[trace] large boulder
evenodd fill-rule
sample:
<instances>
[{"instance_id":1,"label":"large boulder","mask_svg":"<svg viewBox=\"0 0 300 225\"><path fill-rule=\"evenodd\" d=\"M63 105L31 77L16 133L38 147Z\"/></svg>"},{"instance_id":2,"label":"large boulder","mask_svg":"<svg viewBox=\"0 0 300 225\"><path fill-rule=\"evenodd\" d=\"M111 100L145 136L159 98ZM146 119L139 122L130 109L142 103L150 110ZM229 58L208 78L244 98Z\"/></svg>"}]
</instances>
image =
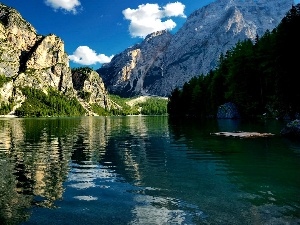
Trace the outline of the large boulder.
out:
<instances>
[{"instance_id":1,"label":"large boulder","mask_svg":"<svg viewBox=\"0 0 300 225\"><path fill-rule=\"evenodd\" d=\"M231 102L229 102L224 104L220 106L219 106L217 114L217 118L220 119L239 119L240 117L240 115L237 108L235 104Z\"/></svg>"},{"instance_id":2,"label":"large boulder","mask_svg":"<svg viewBox=\"0 0 300 225\"><path fill-rule=\"evenodd\" d=\"M284 136L293 137L300 137L300 120L296 119L298 120L294 120L290 122L281 130L280 134Z\"/></svg>"}]
</instances>

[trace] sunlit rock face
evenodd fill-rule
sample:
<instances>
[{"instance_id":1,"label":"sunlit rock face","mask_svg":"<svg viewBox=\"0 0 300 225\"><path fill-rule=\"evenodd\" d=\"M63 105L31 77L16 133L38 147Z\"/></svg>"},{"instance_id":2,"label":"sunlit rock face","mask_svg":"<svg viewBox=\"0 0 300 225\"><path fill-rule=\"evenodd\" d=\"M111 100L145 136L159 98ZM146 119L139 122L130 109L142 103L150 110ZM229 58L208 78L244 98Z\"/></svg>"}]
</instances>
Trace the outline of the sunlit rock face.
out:
<instances>
[{"instance_id":1,"label":"sunlit rock face","mask_svg":"<svg viewBox=\"0 0 300 225\"><path fill-rule=\"evenodd\" d=\"M52 34L45 36L38 35L32 25L22 18L18 11L17 11L0 3L0 39L1 43L0 50L0 75L13 79L5 83L0 89L0 103L7 103L13 99L18 106L25 99L22 95L20 88L27 86L40 89L46 92L49 87L72 96L75 93L73 89L71 71L69 67L69 62L67 54L64 51L64 43L60 38Z\"/></svg>"},{"instance_id":2,"label":"sunlit rock face","mask_svg":"<svg viewBox=\"0 0 300 225\"><path fill-rule=\"evenodd\" d=\"M102 80L96 72L92 71L84 82L82 90L78 90L74 88L71 69L69 66L69 61L68 56L64 50L64 43L62 39L52 33L46 36L38 35L32 25L22 18L18 11L10 7L0 4L0 80L6 78L4 82L0 87L0 106L13 103L15 108L10 114L26 100L21 91L21 88L28 87L39 89L47 94L49 88L56 90L70 97L77 97L78 91L89 91L91 95L88 103L83 99L78 99L84 108L89 112L89 103L95 103L106 109L110 108L108 96ZM93 111L89 114L93 115Z\"/></svg>"},{"instance_id":3,"label":"sunlit rock face","mask_svg":"<svg viewBox=\"0 0 300 225\"><path fill-rule=\"evenodd\" d=\"M147 44L147 38L140 44L126 50L113 58L112 62L103 66L98 72L104 77L104 81L110 91L124 95L148 94L166 96L176 87L182 87L184 83L188 81L193 77L202 74L206 74L217 65L220 54L225 52L231 48L239 41L247 39L255 40L256 36L262 36L266 30L271 30L276 27L292 6L294 0L218 0L196 11L190 15L185 23L177 33L165 39L163 34L152 38L158 41L151 40L153 44L145 48ZM122 79L122 70L125 66L130 65L132 58L129 52L134 49L140 49L140 53L136 61L135 66L131 73L127 78L126 83ZM156 48L155 43L161 44L165 43L163 48ZM148 62L140 60L142 54L143 59L147 58Z\"/></svg>"},{"instance_id":4,"label":"sunlit rock face","mask_svg":"<svg viewBox=\"0 0 300 225\"><path fill-rule=\"evenodd\" d=\"M149 35L140 43L128 48L124 51L114 57L110 63L104 65L97 71L103 79L104 82L109 92L121 95L127 97L146 93L145 87L152 83L151 79L155 76L161 77L162 70L160 61L171 40L172 36L168 31L158 31L160 32L155 32ZM149 70L158 70L149 77Z\"/></svg>"},{"instance_id":5,"label":"sunlit rock face","mask_svg":"<svg viewBox=\"0 0 300 225\"><path fill-rule=\"evenodd\" d=\"M21 65L19 71L19 73L15 80L15 85L22 86L28 86L40 89L45 90L50 87L63 92L71 95L74 93L73 88L71 71L69 67L69 62L67 54L64 51L64 44L62 40L58 37L52 34L41 38L35 43L35 44L28 54L20 61Z\"/></svg>"},{"instance_id":6,"label":"sunlit rock face","mask_svg":"<svg viewBox=\"0 0 300 225\"><path fill-rule=\"evenodd\" d=\"M0 74L3 74L7 76L14 76L18 73L20 65L20 61L19 59L21 55L29 51L33 47L35 43L40 37L37 36L36 31L32 26L32 25L25 21L21 16L15 9L5 6L0 3L0 40L1 44L0 49Z\"/></svg>"}]
</instances>

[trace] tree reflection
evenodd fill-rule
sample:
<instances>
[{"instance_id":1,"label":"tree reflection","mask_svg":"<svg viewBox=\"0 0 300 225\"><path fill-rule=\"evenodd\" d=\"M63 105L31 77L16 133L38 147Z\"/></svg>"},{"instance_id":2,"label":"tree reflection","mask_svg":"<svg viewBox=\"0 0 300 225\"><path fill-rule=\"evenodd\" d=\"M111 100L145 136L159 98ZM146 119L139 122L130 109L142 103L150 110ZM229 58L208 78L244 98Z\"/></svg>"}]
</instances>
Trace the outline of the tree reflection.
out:
<instances>
[{"instance_id":1,"label":"tree reflection","mask_svg":"<svg viewBox=\"0 0 300 225\"><path fill-rule=\"evenodd\" d=\"M19 194L17 187L17 177L13 175L14 171L13 164L2 159L0 161L0 175L1 173L0 180L0 219L1 223L6 224L16 224L29 218L29 213L24 210L30 206L31 197L27 195Z\"/></svg>"},{"instance_id":2,"label":"tree reflection","mask_svg":"<svg viewBox=\"0 0 300 225\"><path fill-rule=\"evenodd\" d=\"M79 120L62 120L40 119L15 119L9 120L5 119L0 121L0 167L1 171L0 182L0 194L1 222L4 224L16 224L29 218L30 213L27 209L32 206L55 207L55 201L61 198L64 190L63 183L67 177L71 155L73 139L73 128L79 125Z\"/></svg>"}]
</instances>

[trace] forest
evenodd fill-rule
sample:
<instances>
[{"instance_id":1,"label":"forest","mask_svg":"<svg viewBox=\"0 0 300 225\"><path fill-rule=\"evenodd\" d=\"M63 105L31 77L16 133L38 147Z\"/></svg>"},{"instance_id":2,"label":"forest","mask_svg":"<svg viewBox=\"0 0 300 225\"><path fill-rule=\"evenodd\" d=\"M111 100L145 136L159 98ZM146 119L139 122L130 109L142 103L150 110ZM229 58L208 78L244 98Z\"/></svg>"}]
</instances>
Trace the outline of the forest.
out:
<instances>
[{"instance_id":1,"label":"forest","mask_svg":"<svg viewBox=\"0 0 300 225\"><path fill-rule=\"evenodd\" d=\"M202 118L215 117L219 106L227 102L233 102L238 108L242 117L247 118L251 118L263 115L272 118L281 118L286 117L293 118L300 113L300 106L299 101L300 97L299 84L300 70L299 68L300 58L299 54L300 50L300 34L299 30L300 26L300 3L290 9L277 27L271 31L267 30L260 38L258 35L254 41L248 40L240 41L232 48L224 54L220 56L217 67L206 74L202 74L185 83L183 87L174 89L169 97L168 106L168 112L170 116L179 116L198 117Z\"/></svg>"},{"instance_id":2,"label":"forest","mask_svg":"<svg viewBox=\"0 0 300 225\"><path fill-rule=\"evenodd\" d=\"M57 91L53 89L49 89L47 95L41 90L33 88L27 87L22 88L22 93L26 96L26 100L21 107L16 110L15 114L19 117L37 117L60 116L77 116L84 115L85 110L79 103L76 98L71 98L71 99Z\"/></svg>"},{"instance_id":3,"label":"forest","mask_svg":"<svg viewBox=\"0 0 300 225\"><path fill-rule=\"evenodd\" d=\"M141 102L131 106L127 104L130 100L135 99L133 98L123 98L117 95L110 95L110 99L122 107L119 109L111 109L109 113L111 115L140 115L138 114L145 115L167 115L167 100L158 98L156 97L152 97L148 99L144 102Z\"/></svg>"}]
</instances>

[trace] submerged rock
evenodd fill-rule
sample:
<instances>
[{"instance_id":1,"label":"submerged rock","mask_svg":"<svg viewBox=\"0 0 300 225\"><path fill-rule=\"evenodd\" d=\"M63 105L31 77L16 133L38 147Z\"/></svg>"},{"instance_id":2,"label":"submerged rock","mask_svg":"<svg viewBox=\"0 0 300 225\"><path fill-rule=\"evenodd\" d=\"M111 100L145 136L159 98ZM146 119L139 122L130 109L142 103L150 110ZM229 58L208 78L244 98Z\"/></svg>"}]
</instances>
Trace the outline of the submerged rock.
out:
<instances>
[{"instance_id":1,"label":"submerged rock","mask_svg":"<svg viewBox=\"0 0 300 225\"><path fill-rule=\"evenodd\" d=\"M290 122L281 130L280 134L284 136L293 137L300 137L300 120L296 119L298 120L294 120Z\"/></svg>"},{"instance_id":2,"label":"submerged rock","mask_svg":"<svg viewBox=\"0 0 300 225\"><path fill-rule=\"evenodd\" d=\"M211 135L221 136L230 137L247 138L266 137L274 136L275 135L271 133L267 133L251 132L237 131L233 132L223 132L211 133Z\"/></svg>"}]
</instances>

